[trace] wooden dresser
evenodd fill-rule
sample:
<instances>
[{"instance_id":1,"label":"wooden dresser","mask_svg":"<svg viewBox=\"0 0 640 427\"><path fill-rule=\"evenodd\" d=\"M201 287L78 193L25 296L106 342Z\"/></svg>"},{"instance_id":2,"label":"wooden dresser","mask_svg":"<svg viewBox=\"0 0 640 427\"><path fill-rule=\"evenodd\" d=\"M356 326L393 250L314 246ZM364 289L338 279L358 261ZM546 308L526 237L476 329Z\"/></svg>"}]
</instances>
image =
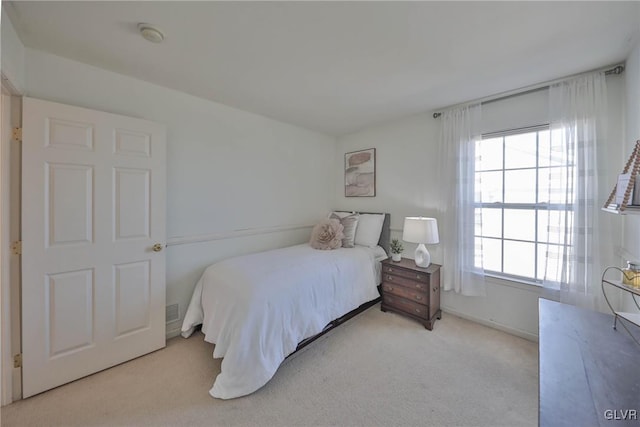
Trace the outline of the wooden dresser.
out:
<instances>
[{"instance_id":1,"label":"wooden dresser","mask_svg":"<svg viewBox=\"0 0 640 427\"><path fill-rule=\"evenodd\" d=\"M381 311L392 311L412 318L423 324L428 330L432 330L435 320L441 318L440 301L440 265L432 264L426 268L416 267L414 260L404 258L399 262L394 262L389 259L382 262L382 283L381 287L382 297Z\"/></svg>"}]
</instances>

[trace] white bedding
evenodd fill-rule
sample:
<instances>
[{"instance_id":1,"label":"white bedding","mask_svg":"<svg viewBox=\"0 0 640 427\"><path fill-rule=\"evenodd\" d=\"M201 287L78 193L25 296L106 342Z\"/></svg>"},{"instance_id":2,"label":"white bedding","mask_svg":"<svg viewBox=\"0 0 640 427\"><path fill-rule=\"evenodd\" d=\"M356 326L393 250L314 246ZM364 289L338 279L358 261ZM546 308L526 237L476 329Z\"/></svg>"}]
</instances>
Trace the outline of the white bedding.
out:
<instances>
[{"instance_id":1,"label":"white bedding","mask_svg":"<svg viewBox=\"0 0 640 427\"><path fill-rule=\"evenodd\" d=\"M213 358L222 358L221 371L209 392L213 397L225 399L251 394L269 381L287 355L293 352L301 340L319 334L329 322L378 297L377 285L379 281L379 257L374 249L359 246L332 250L316 250L305 244L286 248L232 258L214 264L206 269L196 286L182 326L182 336L189 337L197 325L201 323L206 342L215 343Z\"/></svg>"}]
</instances>

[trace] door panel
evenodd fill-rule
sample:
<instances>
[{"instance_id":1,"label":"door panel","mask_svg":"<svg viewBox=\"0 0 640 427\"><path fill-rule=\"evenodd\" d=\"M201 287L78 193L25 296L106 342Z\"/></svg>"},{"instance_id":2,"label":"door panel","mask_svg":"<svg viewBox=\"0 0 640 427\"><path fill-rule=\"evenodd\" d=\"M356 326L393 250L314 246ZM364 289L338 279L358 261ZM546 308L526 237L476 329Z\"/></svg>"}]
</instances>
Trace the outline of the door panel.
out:
<instances>
[{"instance_id":1,"label":"door panel","mask_svg":"<svg viewBox=\"0 0 640 427\"><path fill-rule=\"evenodd\" d=\"M55 149L64 149L87 150L93 151L93 143L94 127L89 123L85 123L68 121L51 118L45 118L46 139L45 146Z\"/></svg>"},{"instance_id":2,"label":"door panel","mask_svg":"<svg viewBox=\"0 0 640 427\"><path fill-rule=\"evenodd\" d=\"M29 98L23 98L23 210L22 309L23 319L23 396L27 397L163 347L165 343L165 251L152 251L153 244L165 242L165 128L161 125L143 120Z\"/></svg>"},{"instance_id":3,"label":"door panel","mask_svg":"<svg viewBox=\"0 0 640 427\"><path fill-rule=\"evenodd\" d=\"M68 244L90 244L93 240L93 167L82 165L46 163L45 168L46 180L45 184L46 234L47 239L46 247L52 247Z\"/></svg>"},{"instance_id":4,"label":"door panel","mask_svg":"<svg viewBox=\"0 0 640 427\"><path fill-rule=\"evenodd\" d=\"M141 262L128 263L115 266L116 292L116 331L117 337L139 331L149 327L150 301L150 293L151 289L150 276L150 265L148 261L139 261Z\"/></svg>"},{"instance_id":5,"label":"door panel","mask_svg":"<svg viewBox=\"0 0 640 427\"><path fill-rule=\"evenodd\" d=\"M142 133L137 133L120 129L115 130L115 142L114 153L119 155L128 156L149 157L151 156L150 147L150 135Z\"/></svg>"},{"instance_id":6,"label":"door panel","mask_svg":"<svg viewBox=\"0 0 640 427\"><path fill-rule=\"evenodd\" d=\"M92 268L78 271L47 275L47 281L45 293L45 307L48 313L47 323L48 327L47 338L50 358L58 357L72 352L81 350L94 344L93 327L93 320L94 316L93 309L95 301L94 296L94 272Z\"/></svg>"},{"instance_id":7,"label":"door panel","mask_svg":"<svg viewBox=\"0 0 640 427\"><path fill-rule=\"evenodd\" d=\"M149 238L150 231L149 226L151 221L150 214L150 170L146 169L127 169L117 168L114 170L115 176L114 212L115 222L115 240L142 238Z\"/></svg>"}]
</instances>

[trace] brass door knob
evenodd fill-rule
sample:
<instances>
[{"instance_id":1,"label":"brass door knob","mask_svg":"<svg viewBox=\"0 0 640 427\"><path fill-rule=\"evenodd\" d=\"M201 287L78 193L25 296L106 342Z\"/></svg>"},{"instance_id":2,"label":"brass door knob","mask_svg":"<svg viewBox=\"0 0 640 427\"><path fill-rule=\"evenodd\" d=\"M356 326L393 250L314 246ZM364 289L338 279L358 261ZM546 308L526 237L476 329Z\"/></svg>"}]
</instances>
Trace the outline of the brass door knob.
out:
<instances>
[{"instance_id":1,"label":"brass door knob","mask_svg":"<svg viewBox=\"0 0 640 427\"><path fill-rule=\"evenodd\" d=\"M155 243L157 244L154 244L153 248L152 248L154 252L158 252L162 251L163 247L163 245L159 243Z\"/></svg>"}]
</instances>

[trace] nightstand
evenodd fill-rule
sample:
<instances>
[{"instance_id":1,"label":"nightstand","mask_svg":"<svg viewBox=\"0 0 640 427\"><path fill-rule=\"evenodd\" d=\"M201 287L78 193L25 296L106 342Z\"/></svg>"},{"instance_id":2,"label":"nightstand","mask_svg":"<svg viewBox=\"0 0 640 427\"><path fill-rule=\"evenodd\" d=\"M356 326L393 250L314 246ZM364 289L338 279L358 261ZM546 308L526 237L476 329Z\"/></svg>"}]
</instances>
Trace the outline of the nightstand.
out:
<instances>
[{"instance_id":1,"label":"nightstand","mask_svg":"<svg viewBox=\"0 0 640 427\"><path fill-rule=\"evenodd\" d=\"M381 287L382 297L381 311L391 311L409 317L422 323L427 330L432 330L435 319L441 319L440 300L440 264L431 264L427 269L416 266L414 260L404 258L399 262L394 262L389 259L382 261L382 283Z\"/></svg>"}]
</instances>

